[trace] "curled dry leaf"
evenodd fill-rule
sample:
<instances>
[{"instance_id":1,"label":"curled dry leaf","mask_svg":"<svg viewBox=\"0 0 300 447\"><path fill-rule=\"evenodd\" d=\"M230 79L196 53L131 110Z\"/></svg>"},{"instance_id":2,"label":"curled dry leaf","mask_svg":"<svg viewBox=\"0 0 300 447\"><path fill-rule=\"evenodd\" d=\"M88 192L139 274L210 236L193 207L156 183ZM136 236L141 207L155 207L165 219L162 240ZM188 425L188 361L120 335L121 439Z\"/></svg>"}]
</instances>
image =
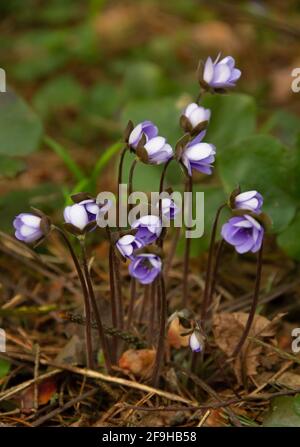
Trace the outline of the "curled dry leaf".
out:
<instances>
[{"instance_id":1,"label":"curled dry leaf","mask_svg":"<svg viewBox=\"0 0 300 447\"><path fill-rule=\"evenodd\" d=\"M229 313L224 312L224 313L215 314L213 318L213 330L215 341L218 347L229 357L231 356L241 337L248 318L248 314L243 312ZM256 375L258 366L262 364L263 357L262 359L263 348L250 342L246 341L242 349L242 355L235 359L233 366L234 372L240 385L242 382L242 377ZM274 337L276 332L275 329L276 324L283 315L278 315L275 319L271 321L264 317L256 314L249 335L251 337Z\"/></svg>"},{"instance_id":2,"label":"curled dry leaf","mask_svg":"<svg viewBox=\"0 0 300 447\"><path fill-rule=\"evenodd\" d=\"M38 406L44 405L48 403L56 392L57 388L56 381L52 378L50 378L45 380L38 385ZM20 405L23 410L30 410L34 408L34 386L31 386L25 390L20 396Z\"/></svg>"},{"instance_id":3,"label":"curled dry leaf","mask_svg":"<svg viewBox=\"0 0 300 447\"><path fill-rule=\"evenodd\" d=\"M119 367L135 375L143 378L147 378L151 376L152 371L154 363L156 351L148 349L143 349L137 350L131 349L124 352L119 361Z\"/></svg>"},{"instance_id":4,"label":"curled dry leaf","mask_svg":"<svg viewBox=\"0 0 300 447\"><path fill-rule=\"evenodd\" d=\"M170 346L171 347L178 349L182 347L187 347L189 344L189 340L190 336L188 335L181 335L187 333L187 329L183 327L180 323L179 318L177 317L172 320L169 326L168 332L167 335L167 339Z\"/></svg>"}]
</instances>

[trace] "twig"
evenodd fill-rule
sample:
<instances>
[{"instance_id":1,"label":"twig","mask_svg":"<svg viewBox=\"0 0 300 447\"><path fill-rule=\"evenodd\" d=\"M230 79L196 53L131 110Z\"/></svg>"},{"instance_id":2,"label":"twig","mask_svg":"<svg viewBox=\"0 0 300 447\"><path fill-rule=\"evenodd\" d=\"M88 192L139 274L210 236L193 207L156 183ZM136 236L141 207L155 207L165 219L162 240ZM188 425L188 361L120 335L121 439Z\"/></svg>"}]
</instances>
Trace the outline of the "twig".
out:
<instances>
[{"instance_id":1,"label":"twig","mask_svg":"<svg viewBox=\"0 0 300 447\"><path fill-rule=\"evenodd\" d=\"M32 423L32 426L35 427L42 425L45 422L70 408L74 405L92 396L98 392L98 390L96 389L92 389L72 399L66 403L66 404L51 411L45 415L41 417Z\"/></svg>"}]
</instances>

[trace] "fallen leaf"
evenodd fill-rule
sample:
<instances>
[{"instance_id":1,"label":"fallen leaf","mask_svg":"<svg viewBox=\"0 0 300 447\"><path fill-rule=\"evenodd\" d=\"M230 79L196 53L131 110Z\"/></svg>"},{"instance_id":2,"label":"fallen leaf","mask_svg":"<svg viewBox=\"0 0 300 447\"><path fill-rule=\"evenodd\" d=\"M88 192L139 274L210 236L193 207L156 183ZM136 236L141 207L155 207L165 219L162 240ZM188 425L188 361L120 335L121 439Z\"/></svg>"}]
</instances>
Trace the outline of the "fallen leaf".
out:
<instances>
[{"instance_id":1,"label":"fallen leaf","mask_svg":"<svg viewBox=\"0 0 300 447\"><path fill-rule=\"evenodd\" d=\"M145 349L137 350L131 349L124 352L119 361L119 366L123 369L136 375L143 378L150 377L153 367L155 358L156 350Z\"/></svg>"},{"instance_id":2,"label":"fallen leaf","mask_svg":"<svg viewBox=\"0 0 300 447\"><path fill-rule=\"evenodd\" d=\"M44 405L48 403L56 392L57 388L56 381L52 378L50 378L45 380L38 385L38 406ZM34 386L31 386L26 389L26 391L20 395L20 405L23 410L30 410L34 408Z\"/></svg>"},{"instance_id":3,"label":"fallen leaf","mask_svg":"<svg viewBox=\"0 0 300 447\"><path fill-rule=\"evenodd\" d=\"M171 322L168 330L167 337L168 342L171 348L172 347L178 349L182 347L187 347L189 344L189 340L190 336L188 335L181 335L187 332L187 329L183 327L180 323L179 318L174 318Z\"/></svg>"},{"instance_id":4,"label":"fallen leaf","mask_svg":"<svg viewBox=\"0 0 300 447\"><path fill-rule=\"evenodd\" d=\"M215 314L213 318L213 331L216 344L229 358L234 351L241 337L248 318L248 314L243 312L229 313L224 312L224 313ZM233 369L239 384L243 383L241 378L249 376L256 375L258 366L262 363L262 359L260 357L263 351L263 348L250 342L246 341L242 349L242 356L238 356L233 363ZM256 315L250 330L249 336L254 337L274 337L275 333L275 326L278 320L282 316L278 316L272 321L260 315Z\"/></svg>"}]
</instances>

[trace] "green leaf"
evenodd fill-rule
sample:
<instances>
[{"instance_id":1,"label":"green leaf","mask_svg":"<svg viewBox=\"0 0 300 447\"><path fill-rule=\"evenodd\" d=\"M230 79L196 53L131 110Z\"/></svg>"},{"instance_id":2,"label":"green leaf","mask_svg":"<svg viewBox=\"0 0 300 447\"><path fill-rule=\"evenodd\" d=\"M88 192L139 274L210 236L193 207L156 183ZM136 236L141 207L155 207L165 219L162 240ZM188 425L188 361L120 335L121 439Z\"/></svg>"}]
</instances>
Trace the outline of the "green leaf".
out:
<instances>
[{"instance_id":1,"label":"green leaf","mask_svg":"<svg viewBox=\"0 0 300 447\"><path fill-rule=\"evenodd\" d=\"M84 90L80 84L71 76L67 75L63 75L49 81L44 84L38 91L33 100L34 107L39 113L45 117L58 111L68 108L78 108L84 96Z\"/></svg>"},{"instance_id":2,"label":"green leaf","mask_svg":"<svg viewBox=\"0 0 300 447\"><path fill-rule=\"evenodd\" d=\"M4 359L0 358L0 379L1 379L7 375L9 373L11 365L9 361L9 360Z\"/></svg>"},{"instance_id":3,"label":"green leaf","mask_svg":"<svg viewBox=\"0 0 300 447\"><path fill-rule=\"evenodd\" d=\"M300 427L299 402L299 395L294 397L286 396L282 396L274 398L271 403L271 408L269 412L266 416L263 422L263 426L268 427Z\"/></svg>"},{"instance_id":4,"label":"green leaf","mask_svg":"<svg viewBox=\"0 0 300 447\"><path fill-rule=\"evenodd\" d=\"M139 161L136 166L134 171L133 182L133 191L145 191L143 192L159 191L159 186L162 169L162 166L147 165ZM129 174L131 165L135 157L131 154L126 154L123 166L123 183L128 183Z\"/></svg>"},{"instance_id":5,"label":"green leaf","mask_svg":"<svg viewBox=\"0 0 300 447\"><path fill-rule=\"evenodd\" d=\"M25 168L25 164L22 160L18 159L15 159L5 155L0 155L0 177L6 177L8 178L13 177L24 170Z\"/></svg>"},{"instance_id":6,"label":"green leaf","mask_svg":"<svg viewBox=\"0 0 300 447\"><path fill-rule=\"evenodd\" d=\"M39 118L26 103L11 90L9 90L5 93L2 93L0 97L0 154L15 156L26 155L32 152L38 148L42 134L42 124Z\"/></svg>"},{"instance_id":7,"label":"green leaf","mask_svg":"<svg viewBox=\"0 0 300 447\"><path fill-rule=\"evenodd\" d=\"M300 212L298 211L294 219L289 225L286 230L280 233L277 238L278 245L284 250L287 255L299 261L300 261Z\"/></svg>"},{"instance_id":8,"label":"green leaf","mask_svg":"<svg viewBox=\"0 0 300 447\"><path fill-rule=\"evenodd\" d=\"M30 190L13 191L0 198L0 213L1 217L0 224L0 229L3 231L13 232L12 222L15 216L21 212L30 211L31 206L41 209L46 213L49 213L55 211L63 206L63 199L61 191L57 185L51 184L43 184L38 187Z\"/></svg>"},{"instance_id":9,"label":"green leaf","mask_svg":"<svg viewBox=\"0 0 300 447\"><path fill-rule=\"evenodd\" d=\"M123 90L128 98L150 98L158 95L163 93L165 82L162 72L159 66L153 63L149 62L137 62L129 63L127 62L125 69L123 85Z\"/></svg>"},{"instance_id":10,"label":"green leaf","mask_svg":"<svg viewBox=\"0 0 300 447\"><path fill-rule=\"evenodd\" d=\"M225 194L222 188L217 186L199 185L194 185L193 192L204 192L204 233L202 237L198 239L191 239L191 256L196 257L207 250L209 248L212 225L215 218L216 212L218 208L225 200ZM183 254L184 248L185 242L184 242L186 238L182 237L179 243L178 249L179 253ZM225 221L226 212L224 211L220 218L219 225L219 230L221 226ZM221 239L220 238L220 230L217 234L217 240ZM195 202L195 195L194 200Z\"/></svg>"},{"instance_id":11,"label":"green leaf","mask_svg":"<svg viewBox=\"0 0 300 447\"><path fill-rule=\"evenodd\" d=\"M45 143L62 159L68 168L71 173L73 174L76 179L80 181L85 178L85 175L81 169L72 158L66 148L65 148L60 144L51 138L45 135L44 139Z\"/></svg>"},{"instance_id":12,"label":"green leaf","mask_svg":"<svg viewBox=\"0 0 300 447\"><path fill-rule=\"evenodd\" d=\"M287 151L278 140L273 137L264 135L256 135L245 139L235 144L229 145L222 151L218 155L218 170L225 189L228 194L239 184L243 191L254 189L259 191L264 197L264 203L263 210L270 215L273 221L273 231L278 232L283 231L288 225L294 217L296 209L296 204L294 200L287 192L287 180L289 177L289 170L286 163Z\"/></svg>"},{"instance_id":13,"label":"green leaf","mask_svg":"<svg viewBox=\"0 0 300 447\"><path fill-rule=\"evenodd\" d=\"M255 132L256 124L256 107L253 97L243 94L233 94L227 95L215 95L205 96L203 100L203 105L211 110L212 114L205 140L216 145L218 154L222 153L228 144L234 144L243 138L249 136Z\"/></svg>"}]
</instances>

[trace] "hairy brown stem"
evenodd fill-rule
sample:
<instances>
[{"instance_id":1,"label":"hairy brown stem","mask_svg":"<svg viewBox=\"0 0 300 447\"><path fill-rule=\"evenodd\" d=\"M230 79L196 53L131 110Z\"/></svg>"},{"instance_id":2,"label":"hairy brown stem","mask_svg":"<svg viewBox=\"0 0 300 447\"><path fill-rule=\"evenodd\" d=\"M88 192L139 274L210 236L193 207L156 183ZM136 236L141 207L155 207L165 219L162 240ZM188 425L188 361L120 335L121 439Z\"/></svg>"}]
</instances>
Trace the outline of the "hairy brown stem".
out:
<instances>
[{"instance_id":1,"label":"hairy brown stem","mask_svg":"<svg viewBox=\"0 0 300 447\"><path fill-rule=\"evenodd\" d=\"M191 243L190 238L185 237L185 242L184 262L183 269L183 290L182 305L184 309L187 305L188 291L188 277L189 269L190 251L190 247ZM192 194L193 189L193 185L192 176L187 176L186 187L186 191ZM191 204L189 200L190 209L187 210L188 219L189 218L192 211L192 202ZM189 226L187 226L187 229L189 229Z\"/></svg>"},{"instance_id":2,"label":"hairy brown stem","mask_svg":"<svg viewBox=\"0 0 300 447\"><path fill-rule=\"evenodd\" d=\"M128 197L130 196L133 190L133 177L136 166L138 162L138 160L136 159L134 159L131 165L130 171L129 174L129 186ZM132 206L133 205L128 205L128 213L131 210Z\"/></svg>"},{"instance_id":3,"label":"hairy brown stem","mask_svg":"<svg viewBox=\"0 0 300 447\"><path fill-rule=\"evenodd\" d=\"M208 305L207 309L209 310L210 306L211 306L215 289L215 285L216 285L218 271L223 250L224 246L224 240L222 239L219 244L217 248L215 259L215 263L214 268L212 274L212 278L210 291L208 301Z\"/></svg>"},{"instance_id":4,"label":"hairy brown stem","mask_svg":"<svg viewBox=\"0 0 300 447\"><path fill-rule=\"evenodd\" d=\"M157 279L156 279L147 287L149 287L150 301L149 312L149 316L148 337L148 341L149 345L153 345L155 318L160 315L159 314L159 309L157 309L157 304L158 306L157 299Z\"/></svg>"},{"instance_id":5,"label":"hairy brown stem","mask_svg":"<svg viewBox=\"0 0 300 447\"><path fill-rule=\"evenodd\" d=\"M56 226L52 227L60 234L66 245L70 253L75 267L79 278L83 294L84 299L85 317L86 321L85 328L85 339L87 355L87 367L93 369L93 353L92 346L91 315L90 306L89 295L86 282L83 274L81 268L79 261L71 244L64 230Z\"/></svg>"},{"instance_id":6,"label":"hairy brown stem","mask_svg":"<svg viewBox=\"0 0 300 447\"><path fill-rule=\"evenodd\" d=\"M133 320L134 306L136 299L136 282L135 278L132 277L131 279L130 286L130 300L128 310L128 315L127 320L126 329L129 330Z\"/></svg>"},{"instance_id":7,"label":"hairy brown stem","mask_svg":"<svg viewBox=\"0 0 300 447\"><path fill-rule=\"evenodd\" d=\"M144 293L140 309L138 320L138 324L142 324L143 318L147 304L148 304L150 296L150 285L145 285L144 288Z\"/></svg>"},{"instance_id":8,"label":"hairy brown stem","mask_svg":"<svg viewBox=\"0 0 300 447\"><path fill-rule=\"evenodd\" d=\"M82 257L85 277L92 306L96 321L98 329L99 336L104 358L106 368L110 373L112 369L111 366L110 352L108 346L107 339L105 335L100 315L96 300L92 283L92 281L88 267L87 257L85 244L85 240L80 240L80 242L82 253Z\"/></svg>"},{"instance_id":9,"label":"hairy brown stem","mask_svg":"<svg viewBox=\"0 0 300 447\"><path fill-rule=\"evenodd\" d=\"M165 338L167 314L167 304L166 297L164 280L163 275L160 275L158 282L158 300L160 304L160 327L158 337L158 342L155 362L154 365L152 377L152 383L155 388L158 384L163 363L164 352L165 342Z\"/></svg>"},{"instance_id":10,"label":"hairy brown stem","mask_svg":"<svg viewBox=\"0 0 300 447\"><path fill-rule=\"evenodd\" d=\"M247 322L240 340L234 351L232 355L233 358L237 357L241 350L248 336L254 319L257 306L259 297L259 293L261 280L262 265L263 253L263 241L257 257L257 266L256 279L253 299L252 303Z\"/></svg>"},{"instance_id":11,"label":"hairy brown stem","mask_svg":"<svg viewBox=\"0 0 300 447\"><path fill-rule=\"evenodd\" d=\"M122 151L120 157L118 172L118 180L117 191L117 195L116 208L117 206L116 213L116 222L118 230L120 230L120 193L119 188L122 183L123 172L123 168L125 156L128 150L128 149L126 146Z\"/></svg>"},{"instance_id":12,"label":"hairy brown stem","mask_svg":"<svg viewBox=\"0 0 300 447\"><path fill-rule=\"evenodd\" d=\"M203 301L201 312L201 319L203 326L205 323L206 315L207 311L210 293L211 276L212 272L213 262L213 255L216 237L216 234L220 215L222 210L228 205L223 204L218 208L213 225L210 242L208 260L207 272L206 274Z\"/></svg>"},{"instance_id":13,"label":"hairy brown stem","mask_svg":"<svg viewBox=\"0 0 300 447\"><path fill-rule=\"evenodd\" d=\"M170 248L167 256L165 261L164 272L165 280L167 284L169 272L172 265L178 243L180 236L181 228L179 227L175 227L175 229Z\"/></svg>"}]
</instances>

